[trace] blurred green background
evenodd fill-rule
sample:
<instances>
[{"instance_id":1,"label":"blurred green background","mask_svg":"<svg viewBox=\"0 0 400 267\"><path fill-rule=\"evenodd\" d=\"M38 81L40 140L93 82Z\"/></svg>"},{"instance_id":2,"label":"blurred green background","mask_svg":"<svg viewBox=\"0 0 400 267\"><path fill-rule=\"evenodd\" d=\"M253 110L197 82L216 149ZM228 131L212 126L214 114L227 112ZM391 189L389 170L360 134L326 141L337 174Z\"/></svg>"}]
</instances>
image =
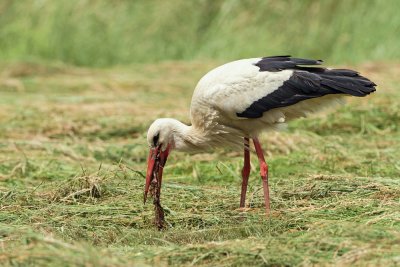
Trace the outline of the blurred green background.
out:
<instances>
[{"instance_id":1,"label":"blurred green background","mask_svg":"<svg viewBox=\"0 0 400 267\"><path fill-rule=\"evenodd\" d=\"M241 58L280 54L290 54L300 57L322 58L332 63L356 63L368 61L383 61L398 60L400 56L400 0L326 0L278 1L200 0L196 1L180 0L169 1L161 0L140 1L64 0L0 0L0 58L4 61L34 60L59 61L76 65L102 67L169 60L217 59L226 60Z\"/></svg>"}]
</instances>

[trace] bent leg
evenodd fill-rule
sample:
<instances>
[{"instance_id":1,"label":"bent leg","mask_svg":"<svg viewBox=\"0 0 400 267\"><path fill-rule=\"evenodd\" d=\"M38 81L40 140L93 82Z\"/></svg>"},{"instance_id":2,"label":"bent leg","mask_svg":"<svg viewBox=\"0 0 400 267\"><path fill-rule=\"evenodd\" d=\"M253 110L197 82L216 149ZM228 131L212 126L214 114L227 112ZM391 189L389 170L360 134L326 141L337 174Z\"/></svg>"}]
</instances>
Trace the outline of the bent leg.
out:
<instances>
[{"instance_id":1,"label":"bent leg","mask_svg":"<svg viewBox=\"0 0 400 267\"><path fill-rule=\"evenodd\" d=\"M259 160L260 168L260 172L263 184L264 198L266 210L266 214L269 215L270 211L270 199L269 195L268 174L268 166L264 158L263 151L259 142L257 138L253 138L253 140L256 152Z\"/></svg>"}]
</instances>

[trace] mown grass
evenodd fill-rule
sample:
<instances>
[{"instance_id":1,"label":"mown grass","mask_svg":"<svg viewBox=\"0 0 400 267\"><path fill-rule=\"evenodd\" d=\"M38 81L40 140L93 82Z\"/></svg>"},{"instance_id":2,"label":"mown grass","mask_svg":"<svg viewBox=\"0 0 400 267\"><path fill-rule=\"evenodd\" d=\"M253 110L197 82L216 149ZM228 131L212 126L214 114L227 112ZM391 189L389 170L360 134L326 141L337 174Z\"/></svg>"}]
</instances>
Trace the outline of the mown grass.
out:
<instances>
[{"instance_id":1,"label":"mown grass","mask_svg":"<svg viewBox=\"0 0 400 267\"><path fill-rule=\"evenodd\" d=\"M157 0L149 1L59 0L55 1L1 0L0 8L0 58L12 61L29 59L56 60L82 66L99 66L124 65L141 62L151 62L176 59L218 59L223 60L279 54L291 54L325 59L335 63L348 62L361 62L379 60L398 60L400 56L398 45L400 41L400 19L398 15L400 0L343 0L263 1L210 0L196 1L177 0L167 1Z\"/></svg>"},{"instance_id":2,"label":"mown grass","mask_svg":"<svg viewBox=\"0 0 400 267\"><path fill-rule=\"evenodd\" d=\"M400 95L397 81L400 65L379 63L352 66L379 84L378 92L370 97L350 100L347 106L290 124L287 132L266 134L262 137L270 167L272 215L265 218L256 159L253 155L247 211L238 210L240 187L241 152L219 149L215 153L194 155L172 153L166 168L162 194L168 229L159 233L152 224L153 215L152 204L143 205L143 174L146 166L147 148L145 132L152 120L160 116L171 116L188 122L188 108L193 87L202 74L219 62L169 62L156 65L134 65L128 68L87 69L55 64L18 63L1 65L0 84L0 261L1 266L104 266L147 265L294 266L298 265L393 266L400 264L400 142L400 107L397 100Z\"/></svg>"}]
</instances>

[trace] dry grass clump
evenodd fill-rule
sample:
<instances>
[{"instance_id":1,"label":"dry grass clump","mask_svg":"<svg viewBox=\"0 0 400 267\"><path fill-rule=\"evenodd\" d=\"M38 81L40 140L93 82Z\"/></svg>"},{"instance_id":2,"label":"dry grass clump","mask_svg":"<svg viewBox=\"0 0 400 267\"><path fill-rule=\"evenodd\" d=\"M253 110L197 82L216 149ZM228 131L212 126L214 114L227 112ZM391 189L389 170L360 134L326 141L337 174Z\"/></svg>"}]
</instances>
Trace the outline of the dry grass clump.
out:
<instances>
[{"instance_id":1,"label":"dry grass clump","mask_svg":"<svg viewBox=\"0 0 400 267\"><path fill-rule=\"evenodd\" d=\"M85 173L81 176L76 176L64 183L63 183L61 187L57 189L52 198L52 201L73 202L80 201L84 201L90 198L100 198L102 195L101 183L102 183L105 177L99 177L97 172L89 175Z\"/></svg>"}]
</instances>

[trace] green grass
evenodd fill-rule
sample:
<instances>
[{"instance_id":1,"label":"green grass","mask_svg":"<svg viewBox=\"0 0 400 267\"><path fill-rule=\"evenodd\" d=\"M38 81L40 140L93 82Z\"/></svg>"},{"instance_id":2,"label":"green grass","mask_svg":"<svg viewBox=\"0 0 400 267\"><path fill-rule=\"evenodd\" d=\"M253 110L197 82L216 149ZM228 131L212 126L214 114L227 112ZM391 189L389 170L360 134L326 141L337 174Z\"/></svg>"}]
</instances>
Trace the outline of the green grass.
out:
<instances>
[{"instance_id":1,"label":"green grass","mask_svg":"<svg viewBox=\"0 0 400 267\"><path fill-rule=\"evenodd\" d=\"M2 0L0 4L0 58L11 61L31 59L52 61L56 60L82 66L106 66L179 59L215 59L224 60L279 54L290 54L300 57L313 57L328 60L333 63L374 61L375 60L399 60L400 26L400 0L340 0L266 1L262 0L252 1L220 0L194 1L180 0L166 1L158 0L148 1L60 0L54 1Z\"/></svg>"},{"instance_id":2,"label":"green grass","mask_svg":"<svg viewBox=\"0 0 400 267\"><path fill-rule=\"evenodd\" d=\"M350 100L348 105L337 110L291 123L287 132L266 134L262 138L270 167L272 215L265 218L256 159L253 154L247 211L239 211L241 152L219 150L211 154L192 155L172 153L166 168L161 198L166 212L168 229L159 233L152 224L154 214L152 204L143 205L143 174L146 168L147 146L145 139L146 128L158 116L171 116L186 121L193 87L202 74L219 62L171 62L155 65L135 65L128 68L86 69L55 64L45 65L29 63L3 64L0 68L0 222L0 266L122 266L131 265L262 266L338 265L343 266L394 266L400 264L400 142L400 116L398 74L400 66L395 64L381 64L352 66L379 84L378 92L370 97Z\"/></svg>"}]
</instances>

